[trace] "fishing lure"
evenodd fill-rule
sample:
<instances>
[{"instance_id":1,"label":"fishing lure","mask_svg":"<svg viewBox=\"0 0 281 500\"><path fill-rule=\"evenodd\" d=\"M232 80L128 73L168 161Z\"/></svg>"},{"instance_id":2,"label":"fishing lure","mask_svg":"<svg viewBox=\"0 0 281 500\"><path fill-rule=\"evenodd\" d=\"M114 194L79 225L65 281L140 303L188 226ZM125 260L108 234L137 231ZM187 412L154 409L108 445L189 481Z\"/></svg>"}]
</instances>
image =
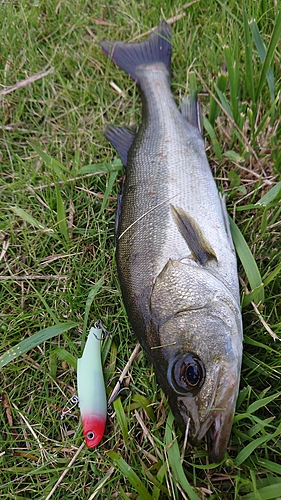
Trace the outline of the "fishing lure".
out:
<instances>
[{"instance_id":1,"label":"fishing lure","mask_svg":"<svg viewBox=\"0 0 281 500\"><path fill-rule=\"evenodd\" d=\"M78 396L82 422L84 439L88 448L92 448L98 445L103 436L106 424L107 410L106 394L102 368L101 359L101 342L103 338L103 332L107 333L99 320L90 330L85 346L82 357L78 358L77 367L77 376Z\"/></svg>"}]
</instances>

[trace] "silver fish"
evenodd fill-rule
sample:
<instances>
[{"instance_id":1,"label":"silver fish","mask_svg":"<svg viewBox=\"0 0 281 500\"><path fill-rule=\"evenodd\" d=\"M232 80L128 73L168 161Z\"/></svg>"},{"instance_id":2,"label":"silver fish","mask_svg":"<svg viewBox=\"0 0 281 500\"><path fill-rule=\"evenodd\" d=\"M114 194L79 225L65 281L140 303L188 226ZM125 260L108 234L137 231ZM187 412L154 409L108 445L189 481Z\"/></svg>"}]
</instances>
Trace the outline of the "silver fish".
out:
<instances>
[{"instance_id":1,"label":"silver fish","mask_svg":"<svg viewBox=\"0 0 281 500\"><path fill-rule=\"evenodd\" d=\"M217 462L223 459L229 440L239 385L242 354L242 328L236 258L228 222L228 217L223 199L219 195L204 149L204 141L199 130L198 103L196 96L186 99L178 111L170 89L171 27L163 21L144 43L133 44L101 42L102 51L139 83L142 102L142 121L137 132L129 128L106 126L104 133L120 155L126 169L126 180L118 203L116 236L118 273L126 310L134 331L154 367L157 378L168 399L177 423L184 433L188 426L190 442L196 446L206 434L209 456L212 461Z\"/></svg>"}]
</instances>

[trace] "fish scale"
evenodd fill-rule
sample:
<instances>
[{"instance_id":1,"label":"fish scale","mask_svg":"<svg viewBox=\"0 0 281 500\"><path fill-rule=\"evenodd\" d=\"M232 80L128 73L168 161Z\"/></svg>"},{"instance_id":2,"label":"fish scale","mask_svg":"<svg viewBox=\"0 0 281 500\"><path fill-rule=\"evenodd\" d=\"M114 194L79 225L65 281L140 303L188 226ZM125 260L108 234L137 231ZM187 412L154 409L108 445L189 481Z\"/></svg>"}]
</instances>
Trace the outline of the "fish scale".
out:
<instances>
[{"instance_id":1,"label":"fish scale","mask_svg":"<svg viewBox=\"0 0 281 500\"><path fill-rule=\"evenodd\" d=\"M110 58L136 80L139 86L142 100L142 121L137 132L110 125L105 128L104 134L119 152L126 169L126 179L119 202L116 241L118 275L126 310L134 331L153 366L158 380L168 399L178 425L184 431L188 425L190 441L196 446L206 434L210 460L219 461L223 458L228 443L239 385L242 353L242 327L236 259L224 204L219 194L205 152L204 143L197 124L198 101L194 95L182 104L182 113L178 110L170 89L171 28L163 21L147 41L137 44L102 42L101 47Z\"/></svg>"}]
</instances>

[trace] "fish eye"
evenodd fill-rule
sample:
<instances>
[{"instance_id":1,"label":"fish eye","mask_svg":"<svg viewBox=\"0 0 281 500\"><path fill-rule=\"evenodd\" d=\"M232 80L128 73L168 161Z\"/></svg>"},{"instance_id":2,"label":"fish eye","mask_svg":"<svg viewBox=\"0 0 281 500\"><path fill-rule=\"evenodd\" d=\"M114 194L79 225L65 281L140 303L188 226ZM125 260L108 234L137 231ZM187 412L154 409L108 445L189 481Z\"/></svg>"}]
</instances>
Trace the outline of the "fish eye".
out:
<instances>
[{"instance_id":1,"label":"fish eye","mask_svg":"<svg viewBox=\"0 0 281 500\"><path fill-rule=\"evenodd\" d=\"M190 353L186 354L182 355L178 355L173 361L170 365L168 371L168 381L175 391L182 394L188 392L196 393L202 386L204 382L205 378L205 369L203 364L199 357L194 354Z\"/></svg>"},{"instance_id":2,"label":"fish eye","mask_svg":"<svg viewBox=\"0 0 281 500\"><path fill-rule=\"evenodd\" d=\"M93 431L89 431L87 434L87 439L89 440L93 440L95 436L94 432Z\"/></svg>"}]
</instances>

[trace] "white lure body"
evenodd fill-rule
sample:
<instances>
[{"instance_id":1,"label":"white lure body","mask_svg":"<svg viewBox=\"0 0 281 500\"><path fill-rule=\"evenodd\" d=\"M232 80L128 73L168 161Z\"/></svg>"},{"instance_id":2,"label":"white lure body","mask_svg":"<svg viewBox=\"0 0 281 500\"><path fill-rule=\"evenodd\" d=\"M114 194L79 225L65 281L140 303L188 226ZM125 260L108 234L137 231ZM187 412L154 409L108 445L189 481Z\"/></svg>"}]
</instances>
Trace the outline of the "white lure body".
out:
<instances>
[{"instance_id":1,"label":"white lure body","mask_svg":"<svg viewBox=\"0 0 281 500\"><path fill-rule=\"evenodd\" d=\"M106 394L102 368L101 359L101 343L103 336L103 332L102 328L91 327L85 346L82 357L78 358L77 367L77 380L79 404L85 441L87 446L91 448L99 444L103 436L106 424L107 408Z\"/></svg>"}]
</instances>

